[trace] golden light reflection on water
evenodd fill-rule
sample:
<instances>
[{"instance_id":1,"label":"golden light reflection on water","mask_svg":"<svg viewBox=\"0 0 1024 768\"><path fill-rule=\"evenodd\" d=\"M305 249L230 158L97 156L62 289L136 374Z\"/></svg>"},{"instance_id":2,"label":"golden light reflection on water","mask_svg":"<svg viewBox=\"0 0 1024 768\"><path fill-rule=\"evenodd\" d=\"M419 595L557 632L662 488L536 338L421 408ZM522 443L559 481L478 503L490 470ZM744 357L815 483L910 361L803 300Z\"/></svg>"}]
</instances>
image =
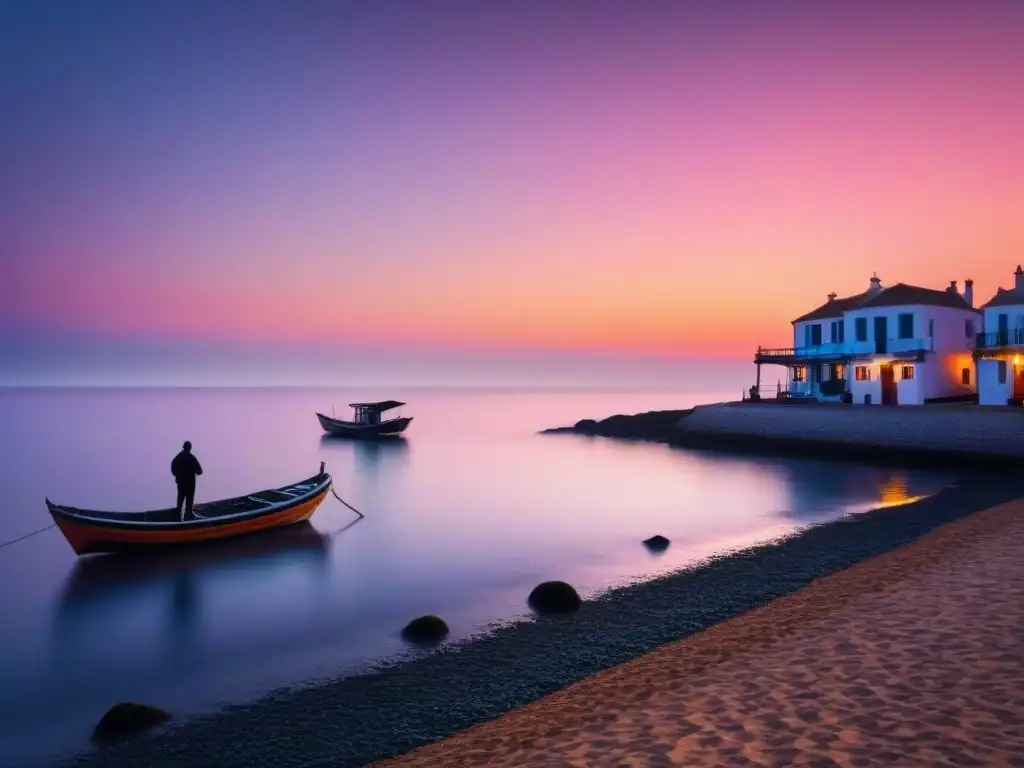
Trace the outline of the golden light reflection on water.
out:
<instances>
[{"instance_id":1,"label":"golden light reflection on water","mask_svg":"<svg viewBox=\"0 0 1024 768\"><path fill-rule=\"evenodd\" d=\"M924 495L914 495L909 492L909 479L906 474L896 473L886 478L879 486L879 501L878 506L883 507L897 506L914 502L924 498Z\"/></svg>"}]
</instances>

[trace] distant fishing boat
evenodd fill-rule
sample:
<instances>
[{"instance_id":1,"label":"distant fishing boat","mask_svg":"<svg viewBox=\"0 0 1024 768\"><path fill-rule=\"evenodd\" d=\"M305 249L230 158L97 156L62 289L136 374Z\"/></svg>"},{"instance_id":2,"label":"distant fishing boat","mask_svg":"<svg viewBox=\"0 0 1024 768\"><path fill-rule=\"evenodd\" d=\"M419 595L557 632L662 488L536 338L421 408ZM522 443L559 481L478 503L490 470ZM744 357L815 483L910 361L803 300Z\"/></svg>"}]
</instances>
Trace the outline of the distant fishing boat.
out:
<instances>
[{"instance_id":1,"label":"distant fishing boat","mask_svg":"<svg viewBox=\"0 0 1024 768\"><path fill-rule=\"evenodd\" d=\"M317 412L318 419L325 432L335 436L353 438L374 438L395 437L403 432L414 418L410 417L400 417L382 420L381 414L406 404L398 401L389 400L378 402L349 404L354 410L355 416L353 421L341 420Z\"/></svg>"},{"instance_id":2,"label":"distant fishing boat","mask_svg":"<svg viewBox=\"0 0 1024 768\"><path fill-rule=\"evenodd\" d=\"M322 461L319 474L297 483L232 498L194 506L192 519L182 520L180 511L172 508L139 512L122 512L87 510L56 504L46 499L48 509L56 524L77 554L82 555L181 545L242 535L290 525L308 520L320 505L331 488L332 480Z\"/></svg>"}]
</instances>

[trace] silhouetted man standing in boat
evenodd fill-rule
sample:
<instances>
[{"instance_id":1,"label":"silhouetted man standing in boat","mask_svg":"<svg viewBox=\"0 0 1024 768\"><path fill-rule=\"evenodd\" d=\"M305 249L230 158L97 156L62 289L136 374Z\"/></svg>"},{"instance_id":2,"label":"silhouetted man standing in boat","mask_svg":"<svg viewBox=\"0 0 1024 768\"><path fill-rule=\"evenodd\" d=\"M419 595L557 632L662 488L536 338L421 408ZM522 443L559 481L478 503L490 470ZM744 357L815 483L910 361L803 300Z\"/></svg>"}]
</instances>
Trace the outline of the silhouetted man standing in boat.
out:
<instances>
[{"instance_id":1,"label":"silhouetted man standing in boat","mask_svg":"<svg viewBox=\"0 0 1024 768\"><path fill-rule=\"evenodd\" d=\"M192 515L196 483L196 476L204 474L199 462L191 452L192 445L190 441L185 441L181 452L176 455L171 463L171 471L177 485L177 499L176 510L180 513L183 501L185 505L185 512L182 518L184 520Z\"/></svg>"}]
</instances>

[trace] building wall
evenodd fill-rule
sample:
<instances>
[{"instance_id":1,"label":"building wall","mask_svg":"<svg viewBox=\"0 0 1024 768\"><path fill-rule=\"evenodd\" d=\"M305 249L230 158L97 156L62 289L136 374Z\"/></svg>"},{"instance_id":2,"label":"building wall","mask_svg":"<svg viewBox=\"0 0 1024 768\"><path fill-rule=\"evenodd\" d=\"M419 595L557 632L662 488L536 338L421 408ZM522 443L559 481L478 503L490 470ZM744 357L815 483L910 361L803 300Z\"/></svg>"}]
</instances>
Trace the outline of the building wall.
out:
<instances>
[{"instance_id":1,"label":"building wall","mask_svg":"<svg viewBox=\"0 0 1024 768\"><path fill-rule=\"evenodd\" d=\"M843 318L839 317L800 322L793 325L793 345L796 349L807 347L807 328L814 325L821 325L821 340L822 346L832 346L840 344L840 333L843 334L843 340L847 339L848 328L840 332L838 325L834 326L833 323L843 324Z\"/></svg>"},{"instance_id":2,"label":"building wall","mask_svg":"<svg viewBox=\"0 0 1024 768\"><path fill-rule=\"evenodd\" d=\"M1013 392L1013 368L1012 363L1006 363L1006 379L1004 383L999 383L998 379L999 373L999 361L993 360L981 360L977 362L979 405L1006 405Z\"/></svg>"},{"instance_id":3,"label":"building wall","mask_svg":"<svg viewBox=\"0 0 1024 768\"><path fill-rule=\"evenodd\" d=\"M928 361L935 364L934 375L927 379L928 384L924 393L925 398L945 397L972 394L977 391L977 374L973 354L976 333L981 332L982 319L979 313L941 307L929 307L928 318L934 320L935 338L935 356ZM964 369L970 371L968 384L963 384L962 373ZM971 321L972 328L969 333L965 326L966 321Z\"/></svg>"},{"instance_id":4,"label":"building wall","mask_svg":"<svg viewBox=\"0 0 1024 768\"><path fill-rule=\"evenodd\" d=\"M863 365L867 370L870 378L866 380L856 380L855 375L857 364L851 363L848 367L849 386L854 404L865 404L865 396L870 395L871 404L881 404L881 384L879 378L879 365L865 362L858 365Z\"/></svg>"},{"instance_id":5,"label":"building wall","mask_svg":"<svg viewBox=\"0 0 1024 768\"><path fill-rule=\"evenodd\" d=\"M934 374L934 367L927 362L921 363L903 363L899 361L892 361L897 393L897 404L902 405L919 405L924 403L924 393L927 389L929 380ZM849 387L854 404L865 404L865 395L870 395L871 405L882 405L881 363L877 361L856 361L848 365ZM865 380L856 380L857 368L866 369L869 378ZM903 379L903 368L906 364L914 369L912 378Z\"/></svg>"},{"instance_id":6,"label":"building wall","mask_svg":"<svg viewBox=\"0 0 1024 768\"><path fill-rule=\"evenodd\" d=\"M987 308L983 311L983 329L985 333L992 333L998 331L998 318L1000 314L1007 314L1008 328L1011 329L1024 328L1024 305L1007 305Z\"/></svg>"},{"instance_id":7,"label":"building wall","mask_svg":"<svg viewBox=\"0 0 1024 768\"><path fill-rule=\"evenodd\" d=\"M854 310L847 313L848 346L852 352L868 356L875 377L882 354L875 357L875 317L887 317L887 354L923 349L929 351L925 362L916 364L914 379L905 381L896 375L899 401L906 404L922 402L926 399L972 394L977 390L976 374L972 353L976 333L981 330L981 316L973 311L922 305L908 305ZM880 382L854 382L858 389L854 393L854 402L863 402L863 393L872 393L872 404L881 398ZM899 338L899 314L910 313L914 317L912 338L905 340ZM857 341L856 318L865 318L867 326L867 341ZM969 371L966 385L963 378L964 368Z\"/></svg>"},{"instance_id":8,"label":"building wall","mask_svg":"<svg viewBox=\"0 0 1024 768\"><path fill-rule=\"evenodd\" d=\"M929 361L914 363L895 363L894 368L897 387L897 404L902 405L920 405L924 403L925 393L934 377L935 366ZM909 368L912 372L911 378L904 379L902 375L905 367Z\"/></svg>"}]
</instances>

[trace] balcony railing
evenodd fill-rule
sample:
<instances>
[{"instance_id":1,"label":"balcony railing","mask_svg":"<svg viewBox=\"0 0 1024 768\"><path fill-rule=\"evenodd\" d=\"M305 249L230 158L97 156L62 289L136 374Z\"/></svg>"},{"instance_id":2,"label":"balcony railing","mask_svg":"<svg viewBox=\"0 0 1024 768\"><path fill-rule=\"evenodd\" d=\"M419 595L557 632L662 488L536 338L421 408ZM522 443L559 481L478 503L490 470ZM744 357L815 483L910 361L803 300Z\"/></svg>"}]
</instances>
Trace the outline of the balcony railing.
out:
<instances>
[{"instance_id":1,"label":"balcony railing","mask_svg":"<svg viewBox=\"0 0 1024 768\"><path fill-rule=\"evenodd\" d=\"M830 343L818 345L802 346L791 348L758 348L757 359L786 358L805 358L839 356L846 354L846 343Z\"/></svg>"},{"instance_id":2,"label":"balcony railing","mask_svg":"<svg viewBox=\"0 0 1024 768\"><path fill-rule=\"evenodd\" d=\"M1024 329L1019 328L985 333L980 333L976 335L976 349L987 349L1012 346L1024 346Z\"/></svg>"},{"instance_id":3,"label":"balcony railing","mask_svg":"<svg viewBox=\"0 0 1024 768\"><path fill-rule=\"evenodd\" d=\"M879 354L901 354L922 351L930 351L934 349L934 339L930 337L922 338L892 338L868 341L855 341L847 344L847 353L853 356L861 356Z\"/></svg>"},{"instance_id":4,"label":"balcony railing","mask_svg":"<svg viewBox=\"0 0 1024 768\"><path fill-rule=\"evenodd\" d=\"M934 349L934 339L929 337L917 337L913 338L892 338L868 341L858 341L799 346L792 348L758 348L756 358L761 361L772 360L781 360L789 358L805 359L882 354L902 354L923 351L930 351ZM1016 343L1024 343L1024 335L1021 340Z\"/></svg>"}]
</instances>

